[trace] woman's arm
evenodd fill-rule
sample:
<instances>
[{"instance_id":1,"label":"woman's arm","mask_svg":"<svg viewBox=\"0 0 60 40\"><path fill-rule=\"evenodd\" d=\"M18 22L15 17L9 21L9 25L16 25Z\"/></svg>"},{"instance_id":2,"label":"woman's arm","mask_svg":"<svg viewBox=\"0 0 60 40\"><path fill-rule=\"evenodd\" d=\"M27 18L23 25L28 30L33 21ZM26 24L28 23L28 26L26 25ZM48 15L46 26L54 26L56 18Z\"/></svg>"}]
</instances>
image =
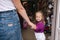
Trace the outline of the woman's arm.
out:
<instances>
[{"instance_id":1,"label":"woman's arm","mask_svg":"<svg viewBox=\"0 0 60 40\"><path fill-rule=\"evenodd\" d=\"M16 8L19 13L26 21L30 26L35 27L37 27L31 22L30 21L24 8L21 3L21 0L12 0L12 1L14 4Z\"/></svg>"},{"instance_id":2,"label":"woman's arm","mask_svg":"<svg viewBox=\"0 0 60 40\"><path fill-rule=\"evenodd\" d=\"M28 17L24 8L22 5L20 0L12 0L17 10L22 17L29 23L30 21Z\"/></svg>"}]
</instances>

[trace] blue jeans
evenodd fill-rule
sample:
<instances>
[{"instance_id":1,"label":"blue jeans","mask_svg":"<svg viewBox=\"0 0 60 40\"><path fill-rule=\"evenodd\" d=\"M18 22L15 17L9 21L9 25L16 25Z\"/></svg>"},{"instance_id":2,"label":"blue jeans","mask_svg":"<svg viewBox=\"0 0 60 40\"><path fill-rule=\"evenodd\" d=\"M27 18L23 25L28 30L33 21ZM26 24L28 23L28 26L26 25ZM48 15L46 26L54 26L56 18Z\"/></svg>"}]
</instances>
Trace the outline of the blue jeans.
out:
<instances>
[{"instance_id":1,"label":"blue jeans","mask_svg":"<svg viewBox=\"0 0 60 40\"><path fill-rule=\"evenodd\" d=\"M0 40L22 40L21 32L21 28L20 23L16 10L12 10L8 11L0 12Z\"/></svg>"}]
</instances>

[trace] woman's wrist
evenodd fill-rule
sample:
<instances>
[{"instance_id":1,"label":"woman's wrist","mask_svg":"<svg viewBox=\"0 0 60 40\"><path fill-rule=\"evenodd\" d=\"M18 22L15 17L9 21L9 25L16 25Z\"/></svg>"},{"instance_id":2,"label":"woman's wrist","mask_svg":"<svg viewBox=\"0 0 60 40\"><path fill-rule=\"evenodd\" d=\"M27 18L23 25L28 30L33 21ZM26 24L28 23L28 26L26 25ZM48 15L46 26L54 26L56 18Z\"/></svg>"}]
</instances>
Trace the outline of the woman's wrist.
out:
<instances>
[{"instance_id":1,"label":"woman's wrist","mask_svg":"<svg viewBox=\"0 0 60 40\"><path fill-rule=\"evenodd\" d=\"M28 25L32 26L31 25L31 22L29 20Z\"/></svg>"}]
</instances>

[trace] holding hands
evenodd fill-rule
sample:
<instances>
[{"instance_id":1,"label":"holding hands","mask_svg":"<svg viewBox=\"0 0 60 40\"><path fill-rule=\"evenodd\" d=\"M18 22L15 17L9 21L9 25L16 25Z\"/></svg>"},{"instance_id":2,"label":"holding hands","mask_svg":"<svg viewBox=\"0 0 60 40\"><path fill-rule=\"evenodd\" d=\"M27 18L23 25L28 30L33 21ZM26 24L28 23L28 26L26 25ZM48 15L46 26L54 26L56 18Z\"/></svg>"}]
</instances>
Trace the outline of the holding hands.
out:
<instances>
[{"instance_id":1,"label":"holding hands","mask_svg":"<svg viewBox=\"0 0 60 40\"><path fill-rule=\"evenodd\" d=\"M31 22L27 23L31 26L31 29L36 29L36 25Z\"/></svg>"}]
</instances>

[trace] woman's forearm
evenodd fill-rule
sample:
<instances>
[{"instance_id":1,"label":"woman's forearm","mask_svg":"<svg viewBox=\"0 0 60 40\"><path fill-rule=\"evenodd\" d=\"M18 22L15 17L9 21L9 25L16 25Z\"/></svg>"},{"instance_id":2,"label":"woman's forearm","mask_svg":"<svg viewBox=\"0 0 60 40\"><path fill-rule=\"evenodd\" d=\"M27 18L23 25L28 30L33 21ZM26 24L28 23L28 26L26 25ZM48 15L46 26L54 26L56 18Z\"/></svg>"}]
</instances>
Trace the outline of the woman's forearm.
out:
<instances>
[{"instance_id":1,"label":"woman's forearm","mask_svg":"<svg viewBox=\"0 0 60 40\"><path fill-rule=\"evenodd\" d=\"M22 10L18 10L19 14L29 23L30 21L24 8L20 9Z\"/></svg>"}]
</instances>

